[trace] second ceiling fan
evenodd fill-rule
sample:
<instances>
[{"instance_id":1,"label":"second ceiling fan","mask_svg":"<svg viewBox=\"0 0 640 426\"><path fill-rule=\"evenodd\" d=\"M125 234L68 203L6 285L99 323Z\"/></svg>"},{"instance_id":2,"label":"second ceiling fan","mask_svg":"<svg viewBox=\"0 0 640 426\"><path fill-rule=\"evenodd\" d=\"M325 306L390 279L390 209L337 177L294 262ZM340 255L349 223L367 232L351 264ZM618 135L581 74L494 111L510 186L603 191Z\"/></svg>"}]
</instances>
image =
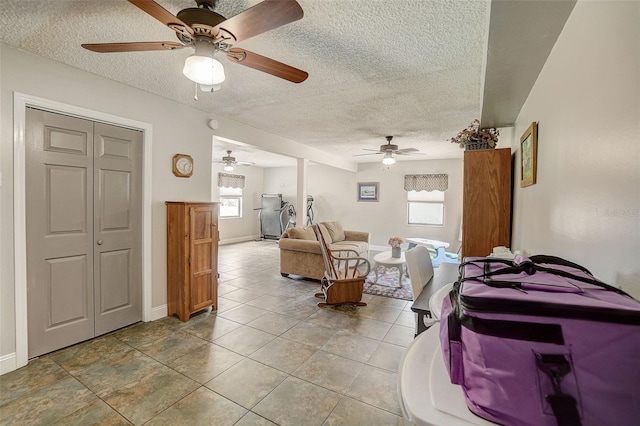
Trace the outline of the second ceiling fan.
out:
<instances>
[{"instance_id":1,"label":"second ceiling fan","mask_svg":"<svg viewBox=\"0 0 640 426\"><path fill-rule=\"evenodd\" d=\"M233 44L303 18L303 10L295 0L266 0L228 19L214 11L216 0L195 0L198 7L183 9L175 16L153 0L127 0L176 32L179 42L166 41L82 44L83 48L100 53L129 52L179 49L192 46L196 52L185 60L183 72L186 77L211 91L225 80L223 65L212 56L221 51L231 61L295 83L303 82L308 76L307 72L238 47L233 47Z\"/></svg>"},{"instance_id":2,"label":"second ceiling fan","mask_svg":"<svg viewBox=\"0 0 640 426\"><path fill-rule=\"evenodd\" d=\"M382 154L384 155L382 163L386 165L393 165L396 161L392 154L401 155L425 155L419 152L417 148L407 148L399 149L398 145L392 144L391 142L394 136L386 136L387 143L380 146L380 150L365 149L363 150L370 151L374 151L374 152L362 154L356 154L352 156L358 156L373 155Z\"/></svg>"},{"instance_id":3,"label":"second ceiling fan","mask_svg":"<svg viewBox=\"0 0 640 426\"><path fill-rule=\"evenodd\" d=\"M223 164L223 171L233 171L235 165L255 165L255 163L253 162L236 161L235 157L231 156L232 151L226 149L227 155L222 157L221 161L217 161L216 163Z\"/></svg>"}]
</instances>

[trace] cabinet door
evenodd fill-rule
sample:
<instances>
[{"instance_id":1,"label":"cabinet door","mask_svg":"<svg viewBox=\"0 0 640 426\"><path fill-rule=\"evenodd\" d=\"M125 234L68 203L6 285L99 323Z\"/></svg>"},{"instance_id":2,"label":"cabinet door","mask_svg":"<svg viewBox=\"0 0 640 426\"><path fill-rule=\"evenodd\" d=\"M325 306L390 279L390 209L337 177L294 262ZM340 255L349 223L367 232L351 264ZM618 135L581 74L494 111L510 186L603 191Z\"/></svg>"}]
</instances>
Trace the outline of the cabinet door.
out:
<instances>
[{"instance_id":1,"label":"cabinet door","mask_svg":"<svg viewBox=\"0 0 640 426\"><path fill-rule=\"evenodd\" d=\"M511 188L511 158L510 149L488 150L466 151L464 155L463 223L463 238L462 253L463 257L472 256L488 256L495 246L510 246Z\"/></svg>"},{"instance_id":2,"label":"cabinet door","mask_svg":"<svg viewBox=\"0 0 640 426\"><path fill-rule=\"evenodd\" d=\"M208 205L204 206L193 206L189 208L190 222L190 235L190 291L189 310L193 312L208 307L215 303L215 246L217 231L215 227L216 221L216 212L215 205Z\"/></svg>"}]
</instances>

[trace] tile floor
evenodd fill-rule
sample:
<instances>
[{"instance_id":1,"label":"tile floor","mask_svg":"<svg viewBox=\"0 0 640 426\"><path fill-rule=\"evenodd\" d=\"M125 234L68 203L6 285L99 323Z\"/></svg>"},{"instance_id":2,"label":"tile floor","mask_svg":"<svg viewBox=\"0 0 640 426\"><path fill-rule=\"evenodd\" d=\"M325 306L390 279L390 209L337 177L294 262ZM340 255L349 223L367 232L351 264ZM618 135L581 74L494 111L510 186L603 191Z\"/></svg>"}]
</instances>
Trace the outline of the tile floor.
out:
<instances>
[{"instance_id":1,"label":"tile floor","mask_svg":"<svg viewBox=\"0 0 640 426\"><path fill-rule=\"evenodd\" d=\"M87 342L46 355L32 361L25 367L0 377L0 424L88 425L92 424L127 425L203 425L400 425L402 421L396 390L397 368L404 349L413 340L413 318L409 302L365 294L366 307L318 308L314 293L319 290L319 282L280 277L277 242L263 241L221 246L219 254L219 308L217 312L208 311L195 315L185 324L172 316L148 323L139 323Z\"/></svg>"}]
</instances>

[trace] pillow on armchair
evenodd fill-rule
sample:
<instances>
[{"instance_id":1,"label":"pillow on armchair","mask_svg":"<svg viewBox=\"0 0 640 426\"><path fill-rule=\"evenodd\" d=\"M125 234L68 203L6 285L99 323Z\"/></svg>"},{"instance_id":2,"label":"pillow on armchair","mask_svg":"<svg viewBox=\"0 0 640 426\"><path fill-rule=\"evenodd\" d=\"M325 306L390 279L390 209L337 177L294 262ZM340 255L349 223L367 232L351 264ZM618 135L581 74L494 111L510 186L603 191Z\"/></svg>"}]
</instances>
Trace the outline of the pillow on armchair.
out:
<instances>
[{"instance_id":1,"label":"pillow on armchair","mask_svg":"<svg viewBox=\"0 0 640 426\"><path fill-rule=\"evenodd\" d=\"M315 233L312 227L308 226L303 228L290 228L288 231L289 237L295 239L317 241Z\"/></svg>"},{"instance_id":2,"label":"pillow on armchair","mask_svg":"<svg viewBox=\"0 0 640 426\"><path fill-rule=\"evenodd\" d=\"M333 242L340 242L346 240L344 229L339 221L332 222L324 222L322 223L325 227L331 238L328 242L329 245Z\"/></svg>"}]
</instances>

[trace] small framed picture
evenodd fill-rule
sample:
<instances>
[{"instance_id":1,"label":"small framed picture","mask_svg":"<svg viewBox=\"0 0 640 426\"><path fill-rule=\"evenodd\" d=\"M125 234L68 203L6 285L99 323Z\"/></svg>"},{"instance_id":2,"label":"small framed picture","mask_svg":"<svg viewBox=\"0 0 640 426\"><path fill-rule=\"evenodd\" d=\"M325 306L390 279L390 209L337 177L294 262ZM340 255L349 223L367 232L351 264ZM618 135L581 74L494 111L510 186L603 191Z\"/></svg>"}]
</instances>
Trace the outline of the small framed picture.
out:
<instances>
[{"instance_id":1,"label":"small framed picture","mask_svg":"<svg viewBox=\"0 0 640 426\"><path fill-rule=\"evenodd\" d=\"M537 167L537 123L533 122L524 133L520 139L521 157L521 176L520 187L526 187L536 183Z\"/></svg>"},{"instance_id":2,"label":"small framed picture","mask_svg":"<svg viewBox=\"0 0 640 426\"><path fill-rule=\"evenodd\" d=\"M375 201L375 202L379 201L379 182L360 182L356 185L358 185L358 195L357 202L366 201Z\"/></svg>"}]
</instances>

